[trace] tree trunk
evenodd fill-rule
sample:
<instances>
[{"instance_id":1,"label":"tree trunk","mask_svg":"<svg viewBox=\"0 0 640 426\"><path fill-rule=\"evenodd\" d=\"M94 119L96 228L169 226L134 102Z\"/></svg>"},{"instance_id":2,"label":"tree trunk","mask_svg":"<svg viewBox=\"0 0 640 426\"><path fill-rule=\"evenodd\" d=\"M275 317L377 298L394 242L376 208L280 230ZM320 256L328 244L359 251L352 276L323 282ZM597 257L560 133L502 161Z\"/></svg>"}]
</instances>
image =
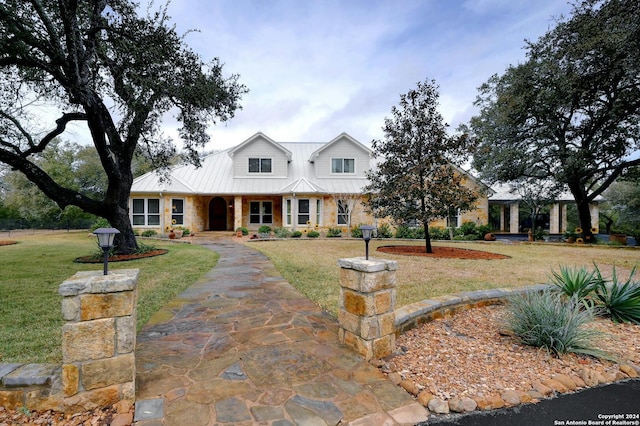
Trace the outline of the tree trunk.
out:
<instances>
[{"instance_id":1,"label":"tree trunk","mask_svg":"<svg viewBox=\"0 0 640 426\"><path fill-rule=\"evenodd\" d=\"M130 220L129 221L128 209L124 209L120 207L113 209L116 213L106 218L112 226L120 231L116 236L114 243L117 253L130 254L134 252L138 249L137 241Z\"/></svg>"},{"instance_id":2,"label":"tree trunk","mask_svg":"<svg viewBox=\"0 0 640 426\"><path fill-rule=\"evenodd\" d=\"M433 253L433 251L430 238L428 227L428 223L425 222L424 225L425 240L426 246L426 253Z\"/></svg>"},{"instance_id":3,"label":"tree trunk","mask_svg":"<svg viewBox=\"0 0 640 426\"><path fill-rule=\"evenodd\" d=\"M590 207L589 202L585 201L577 202L577 207L580 226L582 229L582 236L585 243L595 243L595 237L591 231L592 227Z\"/></svg>"}]
</instances>

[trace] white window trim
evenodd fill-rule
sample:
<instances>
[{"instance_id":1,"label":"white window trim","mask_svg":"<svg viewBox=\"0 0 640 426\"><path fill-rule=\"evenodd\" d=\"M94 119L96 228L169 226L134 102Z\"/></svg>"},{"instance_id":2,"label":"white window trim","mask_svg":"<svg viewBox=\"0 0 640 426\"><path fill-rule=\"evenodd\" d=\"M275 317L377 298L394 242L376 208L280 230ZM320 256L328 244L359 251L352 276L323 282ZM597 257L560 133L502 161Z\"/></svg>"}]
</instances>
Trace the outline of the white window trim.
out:
<instances>
[{"instance_id":1,"label":"white window trim","mask_svg":"<svg viewBox=\"0 0 640 426\"><path fill-rule=\"evenodd\" d=\"M161 228L163 220L162 214L163 208L163 199L156 197L131 197L130 200L130 220L133 227L157 228ZM135 213L133 208L134 200L144 200L144 213ZM158 200L158 213L149 213L148 208L148 200ZM133 224L134 220L134 216L144 216L144 224ZM158 216L158 224L149 225L149 215Z\"/></svg>"},{"instance_id":2,"label":"white window trim","mask_svg":"<svg viewBox=\"0 0 640 426\"><path fill-rule=\"evenodd\" d=\"M329 167L329 171L331 175L340 176L345 176L343 175L351 176L356 175L357 165L357 161L355 157L351 158L352 157L332 157L330 158ZM344 169L344 160L353 160L354 166L354 171L352 172L333 172L333 161L335 160L342 160L343 164L343 171Z\"/></svg>"},{"instance_id":3,"label":"white window trim","mask_svg":"<svg viewBox=\"0 0 640 426\"><path fill-rule=\"evenodd\" d=\"M247 171L248 175L252 176L265 175L273 175L274 171L274 162L275 164L273 157L249 156L251 157L247 157ZM264 172L260 171L256 172L253 172L248 169L250 169L249 164L251 159L256 159L256 157L259 161L260 167L260 169L262 169L262 160L266 160L266 159L270 160L271 164L271 171L269 172Z\"/></svg>"}]
</instances>

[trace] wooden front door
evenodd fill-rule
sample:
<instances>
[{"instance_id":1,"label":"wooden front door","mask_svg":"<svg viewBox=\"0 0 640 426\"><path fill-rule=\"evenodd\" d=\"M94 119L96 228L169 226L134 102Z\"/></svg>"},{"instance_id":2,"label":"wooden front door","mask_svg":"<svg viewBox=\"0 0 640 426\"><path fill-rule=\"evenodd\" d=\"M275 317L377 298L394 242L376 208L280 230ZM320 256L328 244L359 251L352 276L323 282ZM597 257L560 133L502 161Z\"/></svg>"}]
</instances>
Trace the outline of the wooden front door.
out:
<instances>
[{"instance_id":1,"label":"wooden front door","mask_svg":"<svg viewBox=\"0 0 640 426\"><path fill-rule=\"evenodd\" d=\"M226 201L220 197L215 197L210 201L209 208L209 230L227 230L227 216L228 212L227 205Z\"/></svg>"}]
</instances>

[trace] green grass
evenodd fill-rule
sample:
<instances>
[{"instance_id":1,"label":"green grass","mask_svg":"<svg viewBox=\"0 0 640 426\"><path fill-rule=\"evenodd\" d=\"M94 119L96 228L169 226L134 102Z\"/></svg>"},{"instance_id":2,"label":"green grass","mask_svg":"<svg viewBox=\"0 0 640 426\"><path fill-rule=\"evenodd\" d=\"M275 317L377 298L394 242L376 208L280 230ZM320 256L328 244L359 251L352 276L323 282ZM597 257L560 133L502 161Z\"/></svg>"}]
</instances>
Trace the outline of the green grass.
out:
<instances>
[{"instance_id":1,"label":"green grass","mask_svg":"<svg viewBox=\"0 0 640 426\"><path fill-rule=\"evenodd\" d=\"M478 260L444 259L402 256L376 252L376 248L382 245L413 244L424 245L424 241L372 240L370 244L370 256L398 261L396 306L400 306L440 295L491 288L518 287L549 282L553 271L564 265L592 267L595 260L604 274L610 274L615 264L619 275L628 274L640 260L640 251L635 249L624 249L601 246L537 244L469 243L439 242L433 245L449 245L462 248L488 251L508 255L511 259L497 260ZM337 315L339 292L339 272L337 259L364 256L364 244L362 240L334 238L315 240L291 240L246 242L249 246L258 249L270 258L283 276L304 294L333 315Z\"/></svg>"},{"instance_id":2,"label":"green grass","mask_svg":"<svg viewBox=\"0 0 640 426\"><path fill-rule=\"evenodd\" d=\"M61 330L63 323L61 312L61 297L58 293L59 284L81 270L102 270L102 264L76 264L73 259L93 253L96 248L95 238L86 232L57 232L37 235L3 237L3 239L19 241L16 245L0 246L0 346L0 362L43 363L57 363L61 361ZM140 268L138 287L138 329L147 322L152 315L169 300L194 282L215 265L218 255L198 245L153 242L154 247L170 249L166 255L126 262L109 263L109 270Z\"/></svg>"}]
</instances>

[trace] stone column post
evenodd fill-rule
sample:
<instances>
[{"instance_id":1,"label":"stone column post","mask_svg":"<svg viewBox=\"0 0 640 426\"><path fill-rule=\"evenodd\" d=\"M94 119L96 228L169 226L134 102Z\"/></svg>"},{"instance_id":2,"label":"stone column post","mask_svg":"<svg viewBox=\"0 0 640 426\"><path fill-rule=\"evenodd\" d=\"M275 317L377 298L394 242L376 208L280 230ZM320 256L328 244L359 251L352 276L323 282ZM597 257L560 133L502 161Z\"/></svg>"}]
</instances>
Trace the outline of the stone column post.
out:
<instances>
[{"instance_id":1,"label":"stone column post","mask_svg":"<svg viewBox=\"0 0 640 426\"><path fill-rule=\"evenodd\" d=\"M382 358L394 352L395 348L395 324L396 278L397 262L383 259L345 258L338 261L340 268L340 283L341 289L338 315L339 323L339 341L350 347L369 360L373 358Z\"/></svg>"},{"instance_id":2,"label":"stone column post","mask_svg":"<svg viewBox=\"0 0 640 426\"><path fill-rule=\"evenodd\" d=\"M549 234L559 234L561 227L561 208L559 203L553 203L550 208L550 227Z\"/></svg>"},{"instance_id":3,"label":"stone column post","mask_svg":"<svg viewBox=\"0 0 640 426\"><path fill-rule=\"evenodd\" d=\"M514 234L519 232L519 203L511 203L510 206L510 233Z\"/></svg>"},{"instance_id":4,"label":"stone column post","mask_svg":"<svg viewBox=\"0 0 640 426\"><path fill-rule=\"evenodd\" d=\"M242 208L242 197L240 196L235 196L234 199L233 203L234 209L233 208L234 218L234 226L233 230L235 231L236 230L242 226L242 219L243 215Z\"/></svg>"},{"instance_id":5,"label":"stone column post","mask_svg":"<svg viewBox=\"0 0 640 426\"><path fill-rule=\"evenodd\" d=\"M59 292L63 297L62 304L62 312L65 323L62 332L62 383L63 399L66 412L78 412L116 403L122 400L135 401L135 363L137 284L139 269L110 271L107 276L101 271L80 271L60 285Z\"/></svg>"}]
</instances>

